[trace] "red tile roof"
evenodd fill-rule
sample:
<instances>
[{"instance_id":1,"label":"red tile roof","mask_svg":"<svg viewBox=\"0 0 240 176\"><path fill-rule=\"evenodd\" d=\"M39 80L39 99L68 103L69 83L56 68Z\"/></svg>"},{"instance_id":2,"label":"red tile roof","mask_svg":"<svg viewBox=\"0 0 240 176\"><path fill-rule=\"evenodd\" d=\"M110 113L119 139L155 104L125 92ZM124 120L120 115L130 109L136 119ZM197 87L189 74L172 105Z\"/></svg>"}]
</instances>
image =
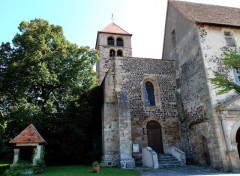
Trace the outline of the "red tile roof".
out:
<instances>
[{"instance_id":1,"label":"red tile roof","mask_svg":"<svg viewBox=\"0 0 240 176\"><path fill-rule=\"evenodd\" d=\"M120 27L114 23L112 23L110 24L100 31L98 32L106 33L121 34L127 35L131 35L131 34L127 32Z\"/></svg>"},{"instance_id":2,"label":"red tile roof","mask_svg":"<svg viewBox=\"0 0 240 176\"><path fill-rule=\"evenodd\" d=\"M34 126L35 125L31 124L26 128L18 135L13 139L12 140L11 139L9 143L17 144L18 143L46 143L46 142L42 137Z\"/></svg>"},{"instance_id":3,"label":"red tile roof","mask_svg":"<svg viewBox=\"0 0 240 176\"><path fill-rule=\"evenodd\" d=\"M238 8L229 7L213 5L204 4L196 3L181 1L170 0L169 2L187 19L191 21L199 23L214 24L220 25L235 26L239 27L240 25L240 9Z\"/></svg>"}]
</instances>

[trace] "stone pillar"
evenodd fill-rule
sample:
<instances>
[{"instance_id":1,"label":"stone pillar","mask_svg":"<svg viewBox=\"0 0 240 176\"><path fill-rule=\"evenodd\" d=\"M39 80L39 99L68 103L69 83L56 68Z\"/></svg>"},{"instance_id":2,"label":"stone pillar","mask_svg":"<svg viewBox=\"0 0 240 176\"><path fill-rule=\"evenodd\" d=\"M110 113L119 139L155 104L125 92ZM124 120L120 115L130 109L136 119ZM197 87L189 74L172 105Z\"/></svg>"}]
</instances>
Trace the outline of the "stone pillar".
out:
<instances>
[{"instance_id":1,"label":"stone pillar","mask_svg":"<svg viewBox=\"0 0 240 176\"><path fill-rule=\"evenodd\" d=\"M14 149L14 156L13 161L13 165L17 163L19 159L19 153L20 149Z\"/></svg>"},{"instance_id":2,"label":"stone pillar","mask_svg":"<svg viewBox=\"0 0 240 176\"><path fill-rule=\"evenodd\" d=\"M226 143L227 151L230 152L232 151L231 141L229 133L227 127L226 121L224 117L222 116L224 115L221 115L221 119L223 130L224 136Z\"/></svg>"},{"instance_id":3,"label":"stone pillar","mask_svg":"<svg viewBox=\"0 0 240 176\"><path fill-rule=\"evenodd\" d=\"M117 166L119 158L118 154L119 154L118 148L119 140L118 123L117 102L117 98L115 93L114 80L114 74L113 70L109 70L109 71L105 78L104 87L104 101L102 113L102 148L103 154L101 164L101 166Z\"/></svg>"},{"instance_id":4,"label":"stone pillar","mask_svg":"<svg viewBox=\"0 0 240 176\"><path fill-rule=\"evenodd\" d=\"M132 157L132 149L131 130L131 118L130 113L129 104L126 93L121 91L118 95L118 105L119 125L119 150L120 168L131 168L135 167L135 162L133 158Z\"/></svg>"},{"instance_id":5,"label":"stone pillar","mask_svg":"<svg viewBox=\"0 0 240 176\"><path fill-rule=\"evenodd\" d=\"M42 146L41 145L37 145L37 147L35 149L36 153L35 151L35 155L33 159L33 165L36 165L36 161L38 158L39 160L41 156L41 152Z\"/></svg>"},{"instance_id":6,"label":"stone pillar","mask_svg":"<svg viewBox=\"0 0 240 176\"><path fill-rule=\"evenodd\" d=\"M225 153L228 158L228 160L224 160L228 162L225 165L228 167L225 169L229 170L233 170L234 166L233 157L232 159L233 148L231 143L231 139L230 134L228 130L226 120L224 114L220 111L219 113L221 118L221 122L223 130L223 133L226 144L226 151Z\"/></svg>"}]
</instances>

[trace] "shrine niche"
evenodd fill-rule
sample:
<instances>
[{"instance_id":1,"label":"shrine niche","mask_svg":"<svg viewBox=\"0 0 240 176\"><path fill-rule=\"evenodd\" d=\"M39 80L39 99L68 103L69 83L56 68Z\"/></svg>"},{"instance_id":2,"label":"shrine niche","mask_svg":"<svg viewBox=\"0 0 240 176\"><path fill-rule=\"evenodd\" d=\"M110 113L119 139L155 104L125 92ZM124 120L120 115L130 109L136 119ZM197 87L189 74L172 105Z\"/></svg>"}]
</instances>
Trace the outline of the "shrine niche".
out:
<instances>
[{"instance_id":1,"label":"shrine niche","mask_svg":"<svg viewBox=\"0 0 240 176\"><path fill-rule=\"evenodd\" d=\"M37 160L40 159L42 150L44 145L47 144L46 142L36 129L33 124L31 124L26 128L18 135L13 139L10 140L9 143L14 144L14 154L13 165L17 163L20 160L32 162L33 165L35 165Z\"/></svg>"}]
</instances>

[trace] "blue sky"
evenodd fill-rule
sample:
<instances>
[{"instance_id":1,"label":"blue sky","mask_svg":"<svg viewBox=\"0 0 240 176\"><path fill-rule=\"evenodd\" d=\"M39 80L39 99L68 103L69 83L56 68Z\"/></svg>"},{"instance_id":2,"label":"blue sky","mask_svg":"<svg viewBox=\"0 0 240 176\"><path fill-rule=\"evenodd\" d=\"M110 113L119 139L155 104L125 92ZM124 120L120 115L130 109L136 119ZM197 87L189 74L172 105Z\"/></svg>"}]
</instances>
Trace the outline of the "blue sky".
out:
<instances>
[{"instance_id":1,"label":"blue sky","mask_svg":"<svg viewBox=\"0 0 240 176\"><path fill-rule=\"evenodd\" d=\"M78 44L80 46L89 46L93 49L95 46L97 31L101 30L111 22L111 14L114 13L114 22L124 29L128 32L133 34L132 40L133 56L140 57L161 58L166 11L167 0L0 0L0 18L1 22L0 33L0 43L3 42L11 41L18 31L17 27L22 20L29 21L36 18L41 18L47 20L52 24L63 26L65 36L70 42ZM236 0L186 0L197 2L214 4L225 5L236 7L240 7L240 3Z\"/></svg>"}]
</instances>

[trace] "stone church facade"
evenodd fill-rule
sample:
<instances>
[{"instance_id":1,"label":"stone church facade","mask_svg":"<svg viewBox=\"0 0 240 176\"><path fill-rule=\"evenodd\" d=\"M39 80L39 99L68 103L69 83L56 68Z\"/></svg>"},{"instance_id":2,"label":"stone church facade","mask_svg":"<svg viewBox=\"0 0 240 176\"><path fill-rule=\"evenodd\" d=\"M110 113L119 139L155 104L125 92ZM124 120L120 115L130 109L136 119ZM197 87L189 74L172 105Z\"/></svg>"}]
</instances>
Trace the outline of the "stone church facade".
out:
<instances>
[{"instance_id":1,"label":"stone church facade","mask_svg":"<svg viewBox=\"0 0 240 176\"><path fill-rule=\"evenodd\" d=\"M99 85L103 87L104 99L102 110L102 134L103 150L102 165L109 166L119 165L123 168L131 168L142 158L142 149L149 146L160 155L166 153L170 147L174 146L185 152L187 159L219 169L232 170L240 170L239 151L238 143L240 139L240 96L233 91L223 95L216 95L217 89L208 81L213 75L214 70L227 71L221 63L220 58L224 48L239 46L240 30L240 9L231 8L177 1L169 1L166 22L163 55L163 59L140 58L132 57L131 34L122 29L113 22L102 30L98 32L96 44L100 59L97 65L97 70L99 78ZM234 81L238 81L238 70L229 70L229 75Z\"/></svg>"}]
</instances>

